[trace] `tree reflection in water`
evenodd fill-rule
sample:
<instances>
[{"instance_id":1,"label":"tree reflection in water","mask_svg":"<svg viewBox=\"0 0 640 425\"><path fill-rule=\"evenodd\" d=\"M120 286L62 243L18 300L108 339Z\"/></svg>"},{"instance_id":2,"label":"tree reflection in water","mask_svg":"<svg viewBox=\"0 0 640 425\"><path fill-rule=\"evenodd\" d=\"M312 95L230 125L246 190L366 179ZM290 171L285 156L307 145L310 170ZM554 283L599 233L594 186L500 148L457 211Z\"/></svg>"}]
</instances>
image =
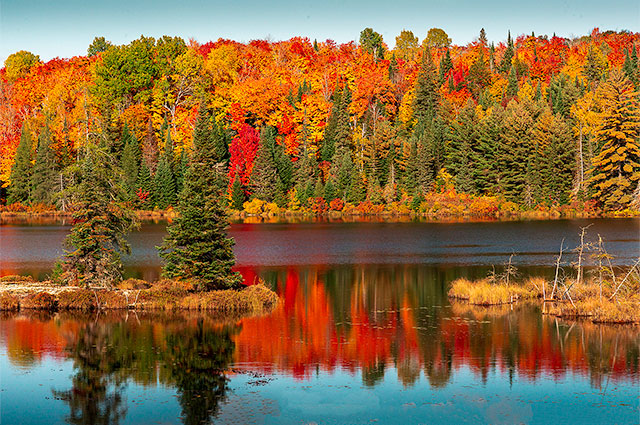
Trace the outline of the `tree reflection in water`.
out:
<instances>
[{"instance_id":1,"label":"tree reflection in water","mask_svg":"<svg viewBox=\"0 0 640 425\"><path fill-rule=\"evenodd\" d=\"M54 395L68 404L70 411L66 421L71 424L116 424L126 417L125 383L130 379L144 385L158 382L176 389L182 412L181 418L184 424L209 424L218 411L218 405L224 399L227 388L227 380L224 373L233 358L234 344L231 337L237 327L218 325L201 317L188 321L163 318L160 323L146 320L134 324L112 317L93 321L79 318L80 329L69 336L68 354L74 361L75 373L72 378L72 388L65 391L54 390Z\"/></svg>"}]
</instances>

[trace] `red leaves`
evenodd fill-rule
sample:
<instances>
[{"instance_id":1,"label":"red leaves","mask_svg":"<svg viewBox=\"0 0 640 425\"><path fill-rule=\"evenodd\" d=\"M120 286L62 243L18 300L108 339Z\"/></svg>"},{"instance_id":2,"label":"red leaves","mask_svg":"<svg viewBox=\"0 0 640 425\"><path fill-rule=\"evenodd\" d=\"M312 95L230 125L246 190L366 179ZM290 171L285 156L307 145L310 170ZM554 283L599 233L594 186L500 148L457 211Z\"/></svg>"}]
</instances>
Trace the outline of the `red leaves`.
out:
<instances>
[{"instance_id":1,"label":"red leaves","mask_svg":"<svg viewBox=\"0 0 640 425\"><path fill-rule=\"evenodd\" d=\"M256 129L245 123L240 126L238 131L238 135L232 140L230 148L230 155L231 155L229 167L230 184L234 183L235 177L239 178L242 185L246 187L249 183L259 144L259 135Z\"/></svg>"}]
</instances>

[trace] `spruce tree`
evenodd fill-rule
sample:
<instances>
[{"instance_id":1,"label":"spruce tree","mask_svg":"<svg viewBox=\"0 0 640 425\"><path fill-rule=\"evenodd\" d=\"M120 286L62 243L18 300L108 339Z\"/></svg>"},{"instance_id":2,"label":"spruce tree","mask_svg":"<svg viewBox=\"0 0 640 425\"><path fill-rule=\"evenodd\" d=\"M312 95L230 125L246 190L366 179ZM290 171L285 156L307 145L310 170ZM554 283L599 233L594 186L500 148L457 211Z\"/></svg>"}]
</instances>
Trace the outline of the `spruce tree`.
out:
<instances>
[{"instance_id":1,"label":"spruce tree","mask_svg":"<svg viewBox=\"0 0 640 425\"><path fill-rule=\"evenodd\" d=\"M367 191L364 181L363 177L360 172L354 171L352 174L352 178L349 187L347 197L347 201L354 204L358 204L362 202L366 199Z\"/></svg>"},{"instance_id":2,"label":"spruce tree","mask_svg":"<svg viewBox=\"0 0 640 425\"><path fill-rule=\"evenodd\" d=\"M91 141L83 149L83 156L79 163L73 168L75 184L67 189L74 199L74 224L65 242L66 248L62 265L63 273L62 277L68 284L84 286L95 286L111 288L122 278L122 270L121 253L129 253L129 246L125 237L135 225L135 215L129 204L123 201L125 194L122 186L123 174L109 148L104 144L98 145Z\"/></svg>"},{"instance_id":3,"label":"spruce tree","mask_svg":"<svg viewBox=\"0 0 640 425\"><path fill-rule=\"evenodd\" d=\"M165 209L174 204L176 197L176 182L170 165L165 155L163 155L158 163L155 176L154 174L154 199L155 205L161 209Z\"/></svg>"},{"instance_id":4,"label":"spruce tree","mask_svg":"<svg viewBox=\"0 0 640 425\"><path fill-rule=\"evenodd\" d=\"M504 52L499 68L500 72L505 74L509 72L512 66L512 61L514 54L514 47L513 42L510 35L510 30L508 34L507 46Z\"/></svg>"},{"instance_id":5,"label":"spruce tree","mask_svg":"<svg viewBox=\"0 0 640 425\"><path fill-rule=\"evenodd\" d=\"M7 190L8 192L7 201L9 205L17 202L24 203L29 203L31 198L32 186L32 176L33 172L32 159L33 154L32 139L26 122L24 122L22 128L21 137L16 152L13 165L11 169L10 178L11 183Z\"/></svg>"},{"instance_id":6,"label":"spruce tree","mask_svg":"<svg viewBox=\"0 0 640 425\"><path fill-rule=\"evenodd\" d=\"M132 134L130 133L127 125L125 125L122 136L124 147L121 159L121 167L123 171L123 185L127 196L127 200L132 201L136 198L136 185L139 173L139 167L141 156L138 142Z\"/></svg>"},{"instance_id":7,"label":"spruce tree","mask_svg":"<svg viewBox=\"0 0 640 425\"><path fill-rule=\"evenodd\" d=\"M507 106L501 128L501 133L496 152L497 163L500 165L499 178L500 190L508 200L518 203L526 203L531 207L532 197L532 189L529 178L530 173L531 145L531 132L533 125L533 119L530 113L522 104L512 100Z\"/></svg>"},{"instance_id":8,"label":"spruce tree","mask_svg":"<svg viewBox=\"0 0 640 425\"><path fill-rule=\"evenodd\" d=\"M211 138L194 139L194 148L189 167L186 172L184 187L180 194L176 209L179 215L167 228L168 235L159 249L161 257L165 260L163 275L168 278L193 281L199 291L238 288L242 279L238 273L231 270L235 263L233 249L234 241L225 234L228 223L221 192L218 187L218 179L216 169L218 159Z\"/></svg>"},{"instance_id":9,"label":"spruce tree","mask_svg":"<svg viewBox=\"0 0 640 425\"><path fill-rule=\"evenodd\" d=\"M275 137L275 129L269 126L262 130L260 144L255 162L253 168L251 177L252 197L260 199L269 202L273 201L277 185L278 172L274 158L274 154L276 142Z\"/></svg>"},{"instance_id":10,"label":"spruce tree","mask_svg":"<svg viewBox=\"0 0 640 425\"><path fill-rule=\"evenodd\" d=\"M39 136L32 178L32 202L37 203L49 204L54 204L59 174L55 158L55 154L52 148L51 134L48 126L46 123Z\"/></svg>"},{"instance_id":11,"label":"spruce tree","mask_svg":"<svg viewBox=\"0 0 640 425\"><path fill-rule=\"evenodd\" d=\"M474 149L478 144L478 126L474 102L469 99L467 103L460 112L456 120L452 123L451 132L451 140L448 150L448 168L454 176L455 185L458 190L467 193L477 193L475 178L477 174L476 168L477 156Z\"/></svg>"},{"instance_id":12,"label":"spruce tree","mask_svg":"<svg viewBox=\"0 0 640 425\"><path fill-rule=\"evenodd\" d=\"M174 162L173 143L168 130L164 151L158 163L154 179L154 199L156 206L161 209L165 209L175 204L177 192L177 187L174 172Z\"/></svg>"},{"instance_id":13,"label":"spruce tree","mask_svg":"<svg viewBox=\"0 0 640 425\"><path fill-rule=\"evenodd\" d=\"M628 208L634 202L639 202L634 197L634 193L640 189L640 107L638 103L638 96L628 78L620 70L613 70L610 75L608 80L600 87L599 92L603 109L600 124L595 133L597 141L601 147L599 152L593 159L593 168L589 182L594 191L592 196L607 210L617 210Z\"/></svg>"},{"instance_id":14,"label":"spruce tree","mask_svg":"<svg viewBox=\"0 0 640 425\"><path fill-rule=\"evenodd\" d=\"M508 83L506 91L506 94L508 98L512 98L518 95L518 79L516 73L515 67L512 65L508 76Z\"/></svg>"},{"instance_id":15,"label":"spruce tree","mask_svg":"<svg viewBox=\"0 0 640 425\"><path fill-rule=\"evenodd\" d=\"M156 199L154 185L149 168L147 166L145 161L142 161L141 163L136 181L135 189L136 199L139 193L141 197L135 202L143 209L153 209L153 200Z\"/></svg>"},{"instance_id":16,"label":"spruce tree","mask_svg":"<svg viewBox=\"0 0 640 425\"><path fill-rule=\"evenodd\" d=\"M415 98L413 104L413 116L415 121L423 121L432 119L435 114L438 98L437 88L438 88L436 69L429 47L425 47L419 72L416 81Z\"/></svg>"},{"instance_id":17,"label":"spruce tree","mask_svg":"<svg viewBox=\"0 0 640 425\"><path fill-rule=\"evenodd\" d=\"M498 183L499 179L499 171L501 167L497 158L497 153L499 149L502 132L503 109L499 106L495 106L488 110L486 115L481 120L478 127L478 141L476 174L474 180L479 192L482 193L497 194L500 190Z\"/></svg>"},{"instance_id":18,"label":"spruce tree","mask_svg":"<svg viewBox=\"0 0 640 425\"><path fill-rule=\"evenodd\" d=\"M443 84L446 78L448 73L453 69L453 64L450 56L450 52L447 46L445 53L442 57L440 61L439 70L439 84Z\"/></svg>"},{"instance_id":19,"label":"spruce tree","mask_svg":"<svg viewBox=\"0 0 640 425\"><path fill-rule=\"evenodd\" d=\"M243 205L246 200L246 195L239 177L234 179L231 188L231 208L239 211L243 211Z\"/></svg>"}]
</instances>

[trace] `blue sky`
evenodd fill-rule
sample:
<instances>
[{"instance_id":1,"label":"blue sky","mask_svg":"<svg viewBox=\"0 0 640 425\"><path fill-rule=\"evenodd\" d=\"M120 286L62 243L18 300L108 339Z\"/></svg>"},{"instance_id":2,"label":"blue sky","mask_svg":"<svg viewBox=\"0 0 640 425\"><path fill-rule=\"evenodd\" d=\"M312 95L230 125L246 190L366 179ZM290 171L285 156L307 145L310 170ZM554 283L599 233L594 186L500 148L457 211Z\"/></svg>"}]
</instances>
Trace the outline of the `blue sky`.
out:
<instances>
[{"instance_id":1,"label":"blue sky","mask_svg":"<svg viewBox=\"0 0 640 425\"><path fill-rule=\"evenodd\" d=\"M640 31L640 0L532 0L520 3L512 0L486 1L463 0L417 1L394 1L360 0L356 1L318 0L277 1L131 0L103 0L95 3L90 0L0 0L0 61L4 62L8 55L19 50L28 50L47 60L55 56L66 57L83 54L95 36L103 36L117 44L127 43L143 34L147 36L176 35L204 42L222 37L244 42L254 39L282 40L298 35L320 40L329 38L339 42L355 41L364 27L371 27L382 34L386 43L392 47L401 29L409 29L422 39L430 27L443 28L456 44L465 44L477 37L480 28L485 27L489 40L503 41L509 28L514 36L525 33L548 34L556 33L561 36L584 35L593 28Z\"/></svg>"}]
</instances>

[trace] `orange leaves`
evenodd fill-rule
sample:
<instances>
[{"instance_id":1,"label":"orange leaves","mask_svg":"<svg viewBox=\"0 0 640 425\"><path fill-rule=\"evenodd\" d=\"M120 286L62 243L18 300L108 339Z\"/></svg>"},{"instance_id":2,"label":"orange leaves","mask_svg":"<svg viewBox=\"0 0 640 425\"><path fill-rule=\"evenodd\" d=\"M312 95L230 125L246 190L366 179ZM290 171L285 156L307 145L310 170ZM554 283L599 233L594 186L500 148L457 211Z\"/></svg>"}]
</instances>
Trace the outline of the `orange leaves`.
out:
<instances>
[{"instance_id":1,"label":"orange leaves","mask_svg":"<svg viewBox=\"0 0 640 425\"><path fill-rule=\"evenodd\" d=\"M230 185L238 177L245 188L249 183L259 144L259 135L256 129L245 123L241 125L238 131L238 135L231 141L230 152L231 155L229 167Z\"/></svg>"}]
</instances>

